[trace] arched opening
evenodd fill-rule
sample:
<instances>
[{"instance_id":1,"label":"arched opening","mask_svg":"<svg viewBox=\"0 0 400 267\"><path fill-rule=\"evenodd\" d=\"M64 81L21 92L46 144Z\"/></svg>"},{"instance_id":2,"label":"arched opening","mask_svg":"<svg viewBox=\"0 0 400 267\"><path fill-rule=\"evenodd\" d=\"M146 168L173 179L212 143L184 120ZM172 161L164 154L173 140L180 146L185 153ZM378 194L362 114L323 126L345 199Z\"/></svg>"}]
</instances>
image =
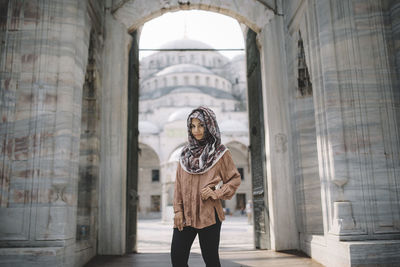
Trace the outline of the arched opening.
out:
<instances>
[{"instance_id":1,"label":"arched opening","mask_svg":"<svg viewBox=\"0 0 400 267\"><path fill-rule=\"evenodd\" d=\"M232 40L224 46L220 45L216 48L232 48L244 46L243 33L238 23L231 18L210 12L198 11L184 11L174 13L169 13L145 24L141 30L140 56L139 106L151 106L151 113L144 109L139 108L139 120L142 124L144 120L154 125L159 131L146 132L140 129L139 122L139 139L141 143L143 139L153 138L152 144L161 156L160 161L162 192L161 210L163 223L171 223L173 219L173 189L177 162L176 158L180 151L183 142L187 141L186 119L191 110L201 105L212 107L220 124L223 142L228 138L241 138L248 146L248 115L246 111L246 98L239 98L238 94L247 95L245 73L245 59L243 51L218 51L206 42L212 42L210 36L206 39L197 32L191 31L190 25L185 25L185 36L170 37L165 42L160 34L173 28L173 33L181 31L179 26L167 21L175 21L177 17L188 16L193 21L196 17L203 22L203 28L200 33L206 32L213 37L213 28L224 23L225 27L220 26L219 33L225 32L223 40L227 39ZM237 198L225 202L225 209L228 219L242 223L245 231L248 225L245 212L246 200L251 198L251 182L246 186L241 187ZM250 181L249 168L244 166L244 162L248 162L247 145L243 154L236 149L232 150L234 160L240 161L239 171ZM179 83L169 86L160 86L151 90L144 90L143 86L149 82L158 79L166 79L170 77L177 77ZM151 62L156 62L165 57L172 59L170 63L165 62L157 68L150 69ZM253 247L253 234L251 230L245 246L244 250ZM236 77L241 77L241 86L237 86L235 91L231 90ZM202 64L201 60L194 60L203 57L211 59L212 65ZM149 48L157 47L157 41L160 48L152 53L147 55ZM213 78L209 84L204 83L206 74ZM206 25L204 21L215 20L211 25ZM228 242L227 246L235 246L234 242ZM142 223L139 219L139 230ZM237 248L242 240L238 240ZM232 116L236 120L229 120ZM154 24L159 25L159 30ZM148 191L142 194L150 194Z\"/></svg>"},{"instance_id":2,"label":"arched opening","mask_svg":"<svg viewBox=\"0 0 400 267\"><path fill-rule=\"evenodd\" d=\"M159 157L152 147L142 142L151 142L151 138L150 140L140 140L139 147L140 151L139 153L138 166L139 170L138 179L138 219L152 219L161 217L161 189L160 162ZM139 129L140 132L140 126Z\"/></svg>"},{"instance_id":3,"label":"arched opening","mask_svg":"<svg viewBox=\"0 0 400 267\"><path fill-rule=\"evenodd\" d=\"M231 16L244 23L241 29L246 33L247 71L246 76L253 81L249 85L253 91L248 91L249 99L249 105L252 109L249 119L249 125L251 132L250 144L254 166L252 166L253 188L253 198L259 198L254 203L254 220L255 235L261 242L256 241L256 248L270 248L276 250L298 248L298 234L296 230L293 194L291 186L290 162L286 139L290 135L287 123L287 100L282 88L286 88L284 82L283 63L278 59L284 48L281 34L277 36L280 26L276 24L269 26L271 30L256 34L269 23L274 14L273 10L257 1L251 1L248 9L238 10L233 7L222 8L226 3L208 6L196 5L164 7L164 3L155 3L139 15L135 13L134 7L138 2L128 4L119 11L114 12L114 17L131 31L132 42L130 46L129 83L129 92L133 97L129 97L129 109L128 116L134 118L128 120L129 138L134 138L137 133L137 119L138 111L134 110L137 106L138 80L138 41L137 30L145 22L165 12L182 9L199 9L221 13ZM135 251L136 223L129 223L129 219L136 221L133 208L131 215L127 204L128 209L125 223L117 218L119 224L126 226L126 233L122 232L115 239L127 248L123 252ZM107 239L107 229L113 229L111 222L104 221L99 232L99 239ZM128 187L135 184L135 176L128 173L126 190L134 195L137 189ZM130 164L135 150L133 141L128 147L128 155L132 153L132 158L127 160ZM107 244L101 242L99 249L102 253L112 248ZM109 197L105 191L101 202L108 202ZM209 67L211 58L205 57L205 64ZM203 77L210 77L209 84L212 85L213 76L207 74ZM134 197L126 202L134 206L135 201ZM253 15L260 19L256 22L252 21ZM234 109L242 109L241 105L234 105ZM127 167L134 171L134 163ZM287 214L278 211L283 207ZM133 237L122 241L121 237ZM118 54L122 56L123 52L114 50ZM232 85L229 87L236 90L236 86ZM280 117L285 118L281 120L274 119ZM257 179L253 179L258 171ZM226 102L226 108L231 108ZM264 67L268 65L268 72ZM124 183L124 176L120 181ZM280 148L276 149L277 144Z\"/></svg>"},{"instance_id":4,"label":"arched opening","mask_svg":"<svg viewBox=\"0 0 400 267\"><path fill-rule=\"evenodd\" d=\"M231 16L241 22L246 38L247 77L251 86L250 125L252 139L250 143L251 163L253 195L256 211L268 216L255 215L256 243L272 250L300 249L325 264L334 266L388 264L399 263L399 190L397 177L399 172L398 110L396 105L398 98L398 47L394 46L399 29L398 1L328 1L252 0L244 1L212 0L207 1L171 0L88 0L84 1L0 1L1 101L1 197L0 214L1 264L25 265L36 262L54 266L79 266L94 255L121 255L135 250L136 236L135 228L138 199L137 187L139 146L138 142L138 94L139 82L138 40L141 24L168 12L193 9L212 11ZM213 55L196 58L194 53L188 57L172 58L170 62L186 64L202 61L206 69L227 64ZM148 64L153 72L169 61L165 56ZM215 86L215 75L205 73L199 76L199 85L209 77L209 86ZM239 80L232 85L238 96L242 97ZM154 78L146 86L145 91L154 90ZM204 101L218 105L216 100L204 97ZM151 116L153 106L143 105ZM180 86L184 80L182 74L176 82ZM180 134L171 127L167 134ZM231 109L229 101L225 101L226 109ZM188 89L193 93L199 90L193 87ZM166 81L172 86L172 76ZM375 253L385 247L385 253ZM256 251L266 256L271 253ZM243 106L235 105L239 111Z\"/></svg>"},{"instance_id":5,"label":"arched opening","mask_svg":"<svg viewBox=\"0 0 400 267\"><path fill-rule=\"evenodd\" d=\"M233 212L238 213L242 215L246 215L246 205L249 200L252 201L252 183L251 174L250 161L248 153L248 145L246 145L237 141L233 141L226 144L227 147L230 151L233 159L236 165L241 176L241 185L237 191L235 196L230 200L225 202L225 208L229 208ZM253 238L253 236L250 237Z\"/></svg>"}]
</instances>

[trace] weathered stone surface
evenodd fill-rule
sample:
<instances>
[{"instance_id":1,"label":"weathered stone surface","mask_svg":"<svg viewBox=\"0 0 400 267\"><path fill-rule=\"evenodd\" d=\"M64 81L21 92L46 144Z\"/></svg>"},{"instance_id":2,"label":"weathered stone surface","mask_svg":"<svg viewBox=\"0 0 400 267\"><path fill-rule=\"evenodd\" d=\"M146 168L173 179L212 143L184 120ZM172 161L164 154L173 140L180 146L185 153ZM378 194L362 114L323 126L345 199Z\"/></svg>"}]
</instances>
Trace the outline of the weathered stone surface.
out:
<instances>
[{"instance_id":1,"label":"weathered stone surface","mask_svg":"<svg viewBox=\"0 0 400 267\"><path fill-rule=\"evenodd\" d=\"M259 1L254 0L246 2L246 6L244 7L242 2L237 0L224 0L218 1L200 0L188 1L188 4L181 4L178 0L156 1L149 5L148 1L144 0L138 1L129 1L120 9L117 4L114 16L129 29L132 30L139 28L145 22L163 14L171 11L196 9L221 13L232 17L245 24L257 32L261 31L263 28L273 16L273 12L268 6ZM274 5L270 6L275 9Z\"/></svg>"},{"instance_id":2,"label":"weathered stone surface","mask_svg":"<svg viewBox=\"0 0 400 267\"><path fill-rule=\"evenodd\" d=\"M378 264L393 264L399 261L400 214L399 161L399 30L398 1L327 0L321 1L246 1L246 6L240 1L194 0L182 5L177 0L165 1L0 1L0 218L0 265L22 266L28 262L42 266L80 266L94 254L123 254L125 249L126 214L127 66L130 39L127 32L140 27L144 22L169 11L199 9L218 12L232 16L258 33L257 45L261 51L266 160L271 237L272 247L276 249L301 249L327 266L350 266ZM90 105L82 102L82 92L87 66L90 34L92 29L96 32L98 48L101 104L100 121L100 138L81 134L81 125L88 125L92 116ZM296 99L296 68L299 31L303 40L305 59L313 89L312 99ZM98 231L98 251L94 240L76 241L77 228L82 238L86 225L97 227L91 220L98 220L98 229L90 229L90 235ZM86 212L89 207L98 208L90 194L96 190L99 195L99 215ZM94 146L100 147L100 157L87 165ZM87 184L98 175L99 187L95 189ZM85 178L79 183L79 165ZM79 195L86 203L77 207Z\"/></svg>"},{"instance_id":3,"label":"weathered stone surface","mask_svg":"<svg viewBox=\"0 0 400 267\"><path fill-rule=\"evenodd\" d=\"M99 204L99 220L98 253L103 254L125 254L125 238L126 220L125 216L126 208L126 188L127 124L127 98L128 94L127 89L128 52L130 37L123 26L109 15L106 17L105 30L105 34L109 37L105 40L104 47L104 73L108 73L113 75L103 76L103 86L101 110L101 137L100 186L99 190L101 196Z\"/></svg>"},{"instance_id":4,"label":"weathered stone surface","mask_svg":"<svg viewBox=\"0 0 400 267\"><path fill-rule=\"evenodd\" d=\"M33 259L41 266L72 266L74 261L72 245L75 235L77 192L79 137L76 131L80 129L80 108L82 100L81 94L87 55L87 47L84 34L85 28L89 26L85 15L86 3L79 1L52 1L38 2L2 1L8 3L1 32L4 37L1 48L1 61L0 65L1 95L1 169L1 183L0 232L1 247L37 247L33 249L1 249L0 264L19 266ZM44 247L63 246L53 250Z\"/></svg>"}]
</instances>

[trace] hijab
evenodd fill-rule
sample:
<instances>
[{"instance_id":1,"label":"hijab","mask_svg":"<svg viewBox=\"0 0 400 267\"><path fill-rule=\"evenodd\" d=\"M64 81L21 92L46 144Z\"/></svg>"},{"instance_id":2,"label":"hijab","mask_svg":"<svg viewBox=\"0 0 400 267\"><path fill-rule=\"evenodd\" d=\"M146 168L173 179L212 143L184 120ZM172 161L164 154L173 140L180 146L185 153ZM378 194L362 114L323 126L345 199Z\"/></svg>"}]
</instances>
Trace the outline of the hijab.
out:
<instances>
[{"instance_id":1,"label":"hijab","mask_svg":"<svg viewBox=\"0 0 400 267\"><path fill-rule=\"evenodd\" d=\"M192 111L189 115L187 121L188 139L188 143L182 150L180 157L180 164L185 171L192 174L199 174L204 173L214 166L227 150L227 149L221 142L221 137L215 114L212 110L206 107L200 106ZM203 139L197 140L192 134L191 129L192 119L197 118L204 126L204 132Z\"/></svg>"}]
</instances>

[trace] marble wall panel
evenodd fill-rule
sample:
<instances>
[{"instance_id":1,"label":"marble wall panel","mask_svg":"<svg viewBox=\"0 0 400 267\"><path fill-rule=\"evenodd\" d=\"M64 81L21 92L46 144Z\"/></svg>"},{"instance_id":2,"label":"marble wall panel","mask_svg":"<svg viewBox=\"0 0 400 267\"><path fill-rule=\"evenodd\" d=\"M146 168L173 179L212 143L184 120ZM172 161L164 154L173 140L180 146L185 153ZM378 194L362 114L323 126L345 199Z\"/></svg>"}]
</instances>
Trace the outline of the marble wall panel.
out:
<instances>
[{"instance_id":1,"label":"marble wall panel","mask_svg":"<svg viewBox=\"0 0 400 267\"><path fill-rule=\"evenodd\" d=\"M396 175L398 167L394 162L398 157L397 145L398 139L395 112L392 106L393 97L392 70L389 62L390 55L384 42L386 29L383 6L379 0L373 3L362 1L343 1L338 4L328 2L316 2L316 18L319 27L319 42L314 47L321 50L321 69L323 76L322 85L316 89L323 88L323 119L319 121L318 127L326 127L326 131L321 132L327 140L324 153L332 159L326 165L328 171L326 174L331 184L329 188L331 201L351 201L354 226L347 234L367 234L372 235L379 232L380 224L392 227L391 231L397 232L396 225L399 204L394 200L398 194ZM330 206L330 222L334 221L334 212Z\"/></svg>"},{"instance_id":2,"label":"marble wall panel","mask_svg":"<svg viewBox=\"0 0 400 267\"><path fill-rule=\"evenodd\" d=\"M318 160L317 139L313 93L304 95L300 94L299 83L299 67L304 68L303 63L300 66L299 56L304 57L310 78L312 80L312 67L309 50L310 44L310 27L306 22L306 15L309 2L299 1L293 1L289 2L284 2L284 13L289 15L285 18L285 22L290 31L285 32L286 38L286 52L288 80L289 84L290 109L292 136L292 164L296 194L296 216L299 231L307 235L324 234L322 209L321 188ZM299 39L301 38L304 51L300 50Z\"/></svg>"},{"instance_id":3,"label":"marble wall panel","mask_svg":"<svg viewBox=\"0 0 400 267\"><path fill-rule=\"evenodd\" d=\"M73 132L80 127L80 110L84 63L85 41L82 34L88 19L80 13L85 12L85 2L75 1L7 1L7 13L1 13L3 41L1 47L2 58L0 62L1 98L1 169L2 173L0 186L1 190L1 240L24 240L32 242L39 240L55 240L72 238L75 234L76 184L78 166L76 156L79 145L79 135ZM60 43L61 36L68 36L69 42ZM12 219L21 223L11 223Z\"/></svg>"}]
</instances>

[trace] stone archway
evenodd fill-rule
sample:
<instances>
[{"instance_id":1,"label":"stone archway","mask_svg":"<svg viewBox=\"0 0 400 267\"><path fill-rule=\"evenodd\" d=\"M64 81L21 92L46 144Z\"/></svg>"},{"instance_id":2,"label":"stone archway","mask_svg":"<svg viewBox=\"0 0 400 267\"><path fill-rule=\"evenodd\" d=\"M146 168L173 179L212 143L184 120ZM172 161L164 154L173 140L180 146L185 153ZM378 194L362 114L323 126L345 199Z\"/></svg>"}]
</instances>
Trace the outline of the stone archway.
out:
<instances>
[{"instance_id":1,"label":"stone archway","mask_svg":"<svg viewBox=\"0 0 400 267\"><path fill-rule=\"evenodd\" d=\"M182 0L176 1L167 0L155 1L150 3L145 0L140 0L138 1L126 1L120 5L116 5L112 10L113 16L127 28L129 32L139 29L144 23L165 13L183 10L201 10L214 12L229 16L237 20L257 33L261 31L264 26L269 22L276 12L276 4L270 5L266 3L269 1L255 0L248 1L246 9L240 4L228 0L218 1L210 1L206 4L199 0L193 1Z\"/></svg>"},{"instance_id":2,"label":"stone archway","mask_svg":"<svg viewBox=\"0 0 400 267\"><path fill-rule=\"evenodd\" d=\"M244 24L243 28L245 32L254 32L253 37L248 43L260 50L259 55L251 54L259 59L257 65L260 71L256 79L258 84L257 88L260 92L257 99L261 103L256 107L261 107L269 103L273 104L273 100L268 100L262 91L271 90L284 102L286 96L280 94L284 78L284 71L280 75L270 76L266 75L265 52L270 45L270 50L275 50L267 60L278 61L280 52L279 47L283 40L281 22L276 22L270 27L271 22L275 18L280 21L281 19L274 15L274 10L258 1L250 1L246 8L232 4L232 1L216 1L206 5L198 3L163 1L156 1L152 3L142 1L129 1L112 9L115 20L109 23L106 28L113 39L121 39L124 29L127 36L130 31L132 35L130 50L130 55L137 55L138 47L138 38L137 33L143 23L166 12L180 10L197 9L212 11L231 16ZM294 249L298 247L298 239L295 222L295 214L293 202L293 194L290 187L289 154L287 149L276 149L270 141L265 140L265 153L256 159L258 166L264 166L259 178L260 183L255 192L260 198L259 203L263 205L260 211L264 214L259 221L260 228L259 235L263 245L255 245L259 248L270 248L275 250ZM273 118L281 116L285 117L287 112L285 104L273 109L266 113L267 108L256 110L250 119L262 124L265 129L265 134L259 135L260 141L264 138L270 138L268 134L276 140L276 136L289 136L286 119L279 123L268 124ZM112 210L113 216L108 215L108 221L100 212L99 247L99 254L110 254L110 251L116 251L115 246L111 247L113 242L107 242L110 238L108 233L116 230L115 225L120 225L129 232L126 220L131 220L125 217L127 207L123 205L120 210ZM134 250L127 249L125 236L135 236L124 231L120 231L111 238L118 244L118 255ZM121 45L115 43L115 47L110 47L113 51L110 56L120 58L127 64L128 50L121 49ZM114 181L120 189L121 196L126 189L125 184L136 184L129 181L133 176L128 175L128 182L126 176ZM138 64L130 65L129 70L121 74L119 79L133 78L131 74L138 73ZM102 194L100 202L107 202L112 201L112 197L107 195L107 191L101 189ZM279 168L272 164L270 159L276 156L280 158ZM270 41L266 36L272 33L278 36L275 41ZM266 79L274 82L273 87L265 83ZM288 213L284 214L278 211L283 206ZM254 64L250 64L247 72L254 70ZM137 113L131 111L128 116L136 117ZM121 198L122 203L129 202ZM114 28L118 28L118 33L115 33ZM133 129L138 127L131 123ZM278 176L280 182L274 181ZM264 115L264 119L257 118ZM127 150L134 151L134 147ZM130 90L136 90L130 86ZM282 142L283 147L287 144ZM131 85L137 82L130 82ZM265 203L269 203L267 208ZM291 219L287 220L288 215ZM271 233L266 235L262 233ZM281 194L280 191L286 192Z\"/></svg>"},{"instance_id":3,"label":"stone archway","mask_svg":"<svg viewBox=\"0 0 400 267\"><path fill-rule=\"evenodd\" d=\"M2 191L0 213L1 263L12 259L14 265L25 265L35 259L47 266L78 266L96 253L117 255L126 253L127 219L127 193L131 180L126 178L138 168L130 157L137 155L135 148L128 150L137 135L135 116L128 118L129 111L134 115L136 87L128 71L137 76L138 64L134 59L129 65L129 51L133 57L137 51L137 33L144 22L165 12L197 8L229 15L237 19L255 32L252 44L260 51L261 86L265 136L266 191L265 196L268 200L271 250L281 250L299 248L326 265L341 266L399 262L399 164L398 114L396 108L399 66L395 59L400 50L392 45L398 33L398 1L326 1L248 0L244 6L240 0L171 0L45 1L1 1L0 35L2 56L0 77L2 106ZM295 135L292 130L293 120L287 113L293 112L293 66L297 60L293 53L298 42L294 33L300 31L303 38L305 56L313 89L318 159L318 170L314 185L320 184L322 220L317 233L325 232L323 236L314 236L297 229L294 203L293 174L296 170L291 160ZM76 242L77 202L80 144L79 132L82 113L82 89L85 79L86 67L98 69L99 75L88 71L88 79L99 77L100 135L99 145L101 152L99 167L99 201L92 205L100 214L90 218L98 221L98 239L81 246ZM95 47L89 49L91 31ZM85 237L87 228L82 226L80 234ZM96 52L88 58L88 51ZM386 253L376 253L384 248Z\"/></svg>"}]
</instances>

